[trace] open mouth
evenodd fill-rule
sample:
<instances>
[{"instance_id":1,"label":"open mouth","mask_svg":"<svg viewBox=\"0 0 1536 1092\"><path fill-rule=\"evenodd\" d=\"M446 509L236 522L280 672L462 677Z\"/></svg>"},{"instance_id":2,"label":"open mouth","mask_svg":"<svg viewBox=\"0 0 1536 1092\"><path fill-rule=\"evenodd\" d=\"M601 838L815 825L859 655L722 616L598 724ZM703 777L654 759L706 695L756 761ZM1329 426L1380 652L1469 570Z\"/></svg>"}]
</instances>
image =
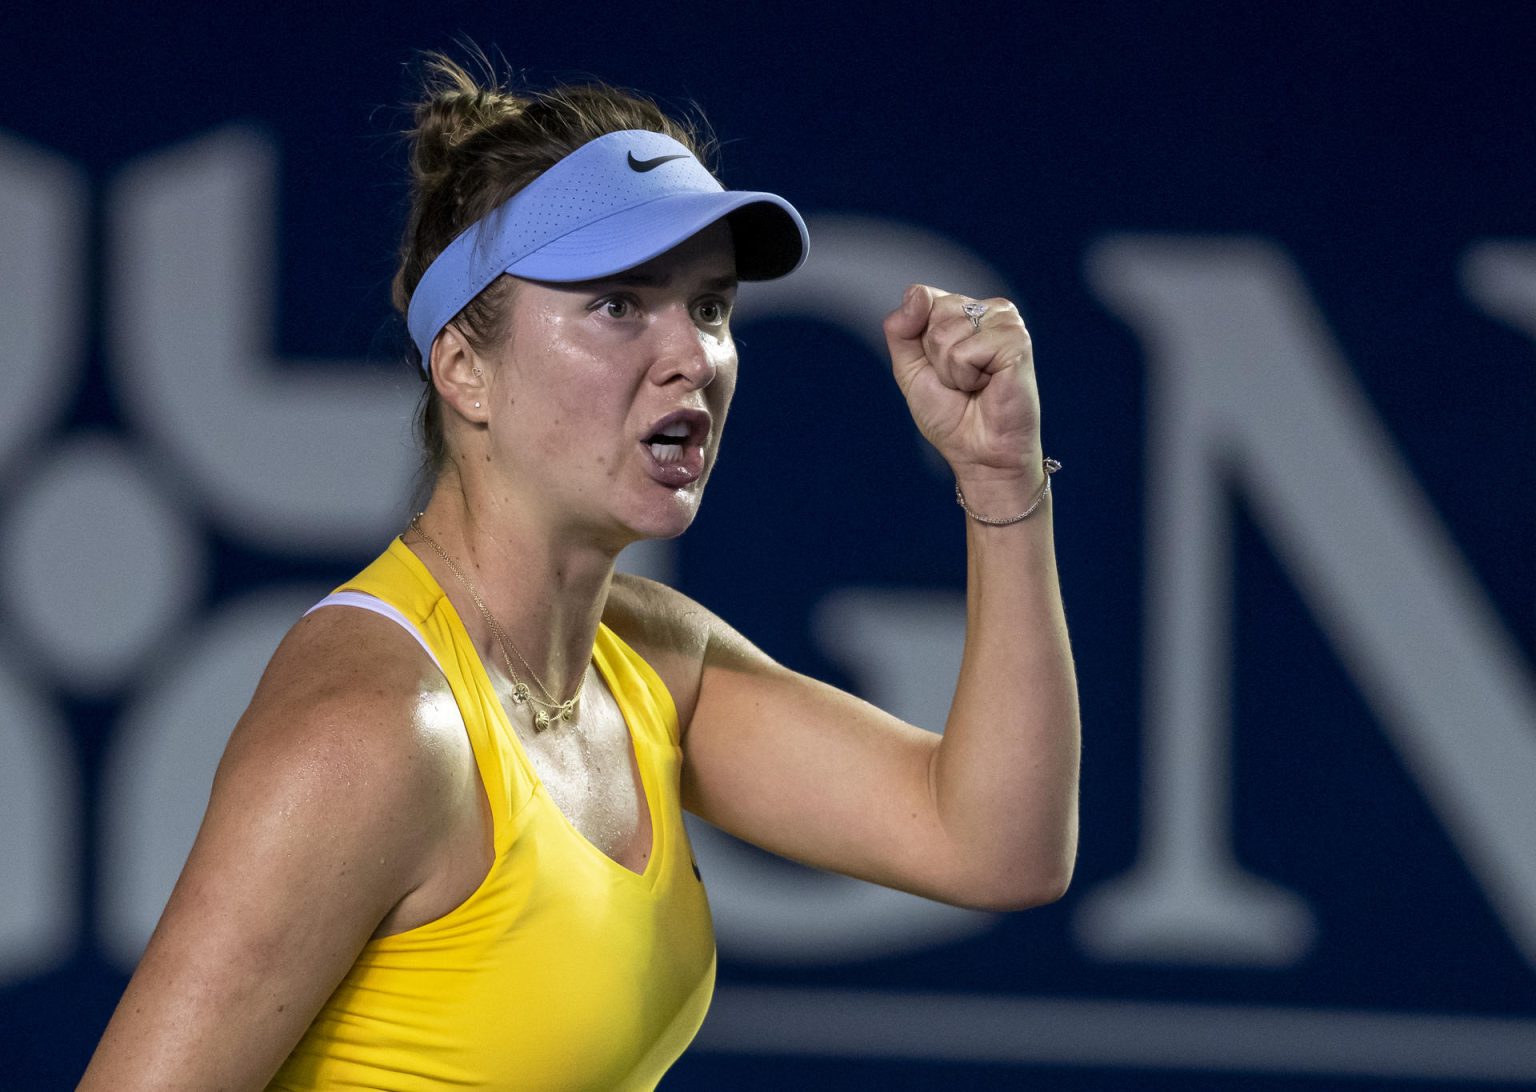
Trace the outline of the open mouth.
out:
<instances>
[{"instance_id":1,"label":"open mouth","mask_svg":"<svg viewBox=\"0 0 1536 1092\"><path fill-rule=\"evenodd\" d=\"M707 412L696 410L681 410L667 415L657 422L641 443L650 455L651 474L659 481L670 486L686 485L700 479L704 468L704 449L710 433L711 419Z\"/></svg>"},{"instance_id":2,"label":"open mouth","mask_svg":"<svg viewBox=\"0 0 1536 1092\"><path fill-rule=\"evenodd\" d=\"M686 422L677 421L658 430L644 441L657 462L665 464L682 462L686 448L690 443L693 431Z\"/></svg>"}]
</instances>

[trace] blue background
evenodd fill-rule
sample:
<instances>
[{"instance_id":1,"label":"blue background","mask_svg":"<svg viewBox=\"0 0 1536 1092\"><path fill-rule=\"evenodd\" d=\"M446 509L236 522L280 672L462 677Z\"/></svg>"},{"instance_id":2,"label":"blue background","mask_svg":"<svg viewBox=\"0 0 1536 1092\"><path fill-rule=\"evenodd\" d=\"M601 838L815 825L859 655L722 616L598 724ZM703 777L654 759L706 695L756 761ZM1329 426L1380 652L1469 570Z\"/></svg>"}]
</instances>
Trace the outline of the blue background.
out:
<instances>
[{"instance_id":1,"label":"blue background","mask_svg":"<svg viewBox=\"0 0 1536 1092\"><path fill-rule=\"evenodd\" d=\"M854 212L919 225L981 254L1015 289L1035 336L1049 450L1068 465L1057 481L1058 545L1081 683L1086 744L1082 849L1074 890L1061 904L1007 920L982 936L915 955L823 968L772 968L726 959L720 982L1102 999L1168 1000L1516 1017L1536 1017L1536 980L1382 732L1362 699L1239 497L1235 497L1234 846L1243 865L1304 895L1320 922L1319 941L1302 962L1279 970L1098 961L1077 946L1071 917L1078 894L1131 866L1139 835L1145 347L1090 291L1083 264L1093 242L1116 232L1264 236L1292 256L1375 411L1530 667L1536 636L1536 384L1530 341L1468 305L1455 270L1472 242L1536 237L1536 82L1529 74L1536 19L1524 5L1263 5L964 5L914 13L874 4L684 8L382 3L352 10L230 4L82 12L60 3L6 14L0 129L73 161L99 188L129 161L233 121L262 128L281 152L275 344L280 357L366 359L405 372L387 292L404 204L402 129L413 53L468 37L499 49L536 84L593 74L675 103L699 102L722 139L725 182L785 194L807 215ZM881 362L861 343L822 323L772 320L741 330L743 374L724 459L699 522L678 546L680 584L789 665L850 685L814 645L806 618L828 590L846 584L961 587L964 532L945 479L931 470ZM664 1088L1227 1088L1236 1078L1202 1071L785 1057L697 1050L680 1064ZM0 988L0 1086L64 1088L79 1074L124 982L92 940L94 840L87 835L79 898L84 924L77 954L46 976ZM210 604L277 580L339 582L368 558L276 558L207 530L216 558ZM89 368L57 433L127 427L105 372L101 283L90 284ZM57 693L72 729L88 798L118 706ZM1383 1088L1388 1078L1272 1072L1242 1076L1244 1088Z\"/></svg>"}]
</instances>

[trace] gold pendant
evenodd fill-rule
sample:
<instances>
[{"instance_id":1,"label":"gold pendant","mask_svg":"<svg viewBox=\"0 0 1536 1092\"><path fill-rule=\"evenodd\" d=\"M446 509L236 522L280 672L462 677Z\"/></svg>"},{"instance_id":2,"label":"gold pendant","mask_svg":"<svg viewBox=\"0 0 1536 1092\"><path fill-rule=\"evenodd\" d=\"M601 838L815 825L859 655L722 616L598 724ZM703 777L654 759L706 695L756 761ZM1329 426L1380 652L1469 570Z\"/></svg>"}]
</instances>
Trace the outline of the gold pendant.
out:
<instances>
[{"instance_id":1,"label":"gold pendant","mask_svg":"<svg viewBox=\"0 0 1536 1092\"><path fill-rule=\"evenodd\" d=\"M536 734L547 729L551 723L551 716L546 712L539 711L534 715L534 730Z\"/></svg>"},{"instance_id":2,"label":"gold pendant","mask_svg":"<svg viewBox=\"0 0 1536 1092\"><path fill-rule=\"evenodd\" d=\"M519 681L513 684L512 695L515 704L521 705L526 703L531 695L527 685Z\"/></svg>"}]
</instances>

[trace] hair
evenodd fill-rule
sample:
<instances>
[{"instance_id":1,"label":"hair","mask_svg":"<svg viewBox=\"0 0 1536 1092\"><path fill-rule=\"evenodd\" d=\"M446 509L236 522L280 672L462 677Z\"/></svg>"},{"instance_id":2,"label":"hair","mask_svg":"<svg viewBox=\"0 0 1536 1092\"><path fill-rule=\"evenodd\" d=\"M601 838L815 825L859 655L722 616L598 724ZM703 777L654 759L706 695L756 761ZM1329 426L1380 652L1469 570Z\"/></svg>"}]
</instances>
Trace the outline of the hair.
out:
<instances>
[{"instance_id":1,"label":"hair","mask_svg":"<svg viewBox=\"0 0 1536 1092\"><path fill-rule=\"evenodd\" d=\"M455 237L520 191L542 172L592 139L623 130L650 130L674 137L704 162L716 147L701 116L674 119L647 97L598 82L555 86L548 90L513 90L496 75L495 67L484 52L470 46L471 62L484 73L481 79L440 51L425 54L422 94L414 106L414 124L407 134L410 144L411 200L392 292L394 307L405 317L412 294L429 265ZM483 352L506 336L513 280L504 275L478 294L451 320L474 349ZM429 378L417 412L417 432L422 451L422 478L427 485L452 463L443 426L441 400ZM411 344L406 356L422 376L419 350Z\"/></svg>"}]
</instances>

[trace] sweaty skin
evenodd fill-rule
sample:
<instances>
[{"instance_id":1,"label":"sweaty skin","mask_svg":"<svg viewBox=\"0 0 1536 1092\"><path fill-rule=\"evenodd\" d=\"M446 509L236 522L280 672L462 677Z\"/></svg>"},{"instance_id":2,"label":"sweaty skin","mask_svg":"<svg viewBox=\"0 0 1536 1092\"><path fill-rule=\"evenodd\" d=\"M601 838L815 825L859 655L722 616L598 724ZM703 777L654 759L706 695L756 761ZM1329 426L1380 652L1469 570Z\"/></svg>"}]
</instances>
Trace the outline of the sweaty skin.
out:
<instances>
[{"instance_id":1,"label":"sweaty skin","mask_svg":"<svg viewBox=\"0 0 1536 1092\"><path fill-rule=\"evenodd\" d=\"M531 746L574 825L628 868L640 864L650 842L630 755L620 760L616 725L588 673L598 622L605 620L666 682L681 724L683 805L723 830L792 859L959 905L1015 910L1059 898L1072 874L1077 838L1077 692L1056 576L1050 500L1026 521L1002 528L967 521L967 629L961 673L943 736L905 724L859 699L778 665L718 617L675 590L613 572L616 554L634 540L677 536L691 524L715 458L738 374L729 323L735 277L729 232L720 224L624 276L578 286L514 283L507 337L481 354L450 324L432 346L431 375L441 400L452 465L439 479L422 518L545 686L562 697L582 686L594 719L590 753L554 740ZM203 827L163 917L80 1086L88 1090L259 1088L270 1078L370 938L431 921L457 906L487 875L490 824L473 757L432 661L394 624L363 611L330 609L299 622L277 652L222 761ZM1040 417L1030 337L1009 301L991 298L979 330L962 312L965 296L917 285L884 322L894 375L919 428L948 462L972 507L993 516L1021 512L1042 488ZM449 596L500 695L511 687L496 641L466 592L430 548L407 542ZM686 415L692 474L662 467L650 443L672 414Z\"/></svg>"}]
</instances>

